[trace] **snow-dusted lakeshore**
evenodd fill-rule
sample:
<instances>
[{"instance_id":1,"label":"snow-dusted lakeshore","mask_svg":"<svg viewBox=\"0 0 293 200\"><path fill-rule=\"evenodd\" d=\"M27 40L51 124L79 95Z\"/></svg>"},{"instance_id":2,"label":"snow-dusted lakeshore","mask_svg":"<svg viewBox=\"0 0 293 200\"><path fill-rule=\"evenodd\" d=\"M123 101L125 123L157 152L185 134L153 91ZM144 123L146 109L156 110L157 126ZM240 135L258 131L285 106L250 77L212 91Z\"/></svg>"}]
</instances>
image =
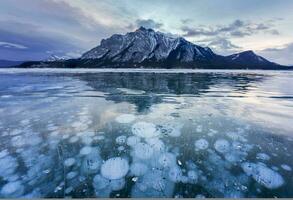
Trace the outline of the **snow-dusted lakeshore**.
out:
<instances>
[{"instance_id":1,"label":"snow-dusted lakeshore","mask_svg":"<svg viewBox=\"0 0 293 200\"><path fill-rule=\"evenodd\" d=\"M269 71L162 70L122 69L87 70L81 69L70 70L60 69L0 69L0 197L193 197L293 197L293 160L292 156L293 148L293 100L293 72Z\"/></svg>"}]
</instances>

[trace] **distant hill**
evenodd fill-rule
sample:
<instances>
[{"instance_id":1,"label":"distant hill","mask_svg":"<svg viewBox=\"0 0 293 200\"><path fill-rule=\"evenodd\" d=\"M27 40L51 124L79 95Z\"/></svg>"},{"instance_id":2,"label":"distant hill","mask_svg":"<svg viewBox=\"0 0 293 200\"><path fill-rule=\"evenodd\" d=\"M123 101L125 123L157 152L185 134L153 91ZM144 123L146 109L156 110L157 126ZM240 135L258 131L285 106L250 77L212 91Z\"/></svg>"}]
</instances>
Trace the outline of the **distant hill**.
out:
<instances>
[{"instance_id":1,"label":"distant hill","mask_svg":"<svg viewBox=\"0 0 293 200\"><path fill-rule=\"evenodd\" d=\"M213 69L290 69L290 67L280 65L269 61L262 57L257 55L252 51L247 51L227 56L216 55L210 48L197 45L190 42L181 37L175 38L163 33L142 27L133 32L130 32L124 35L116 34L107 39L103 39L100 45L84 53L79 59L59 60L39 62L27 62L21 65L21 67L46 67L85 68L190 68Z\"/></svg>"},{"instance_id":2,"label":"distant hill","mask_svg":"<svg viewBox=\"0 0 293 200\"><path fill-rule=\"evenodd\" d=\"M14 61L4 60L0 60L0 67L11 67L19 65L23 63L23 61Z\"/></svg>"}]
</instances>

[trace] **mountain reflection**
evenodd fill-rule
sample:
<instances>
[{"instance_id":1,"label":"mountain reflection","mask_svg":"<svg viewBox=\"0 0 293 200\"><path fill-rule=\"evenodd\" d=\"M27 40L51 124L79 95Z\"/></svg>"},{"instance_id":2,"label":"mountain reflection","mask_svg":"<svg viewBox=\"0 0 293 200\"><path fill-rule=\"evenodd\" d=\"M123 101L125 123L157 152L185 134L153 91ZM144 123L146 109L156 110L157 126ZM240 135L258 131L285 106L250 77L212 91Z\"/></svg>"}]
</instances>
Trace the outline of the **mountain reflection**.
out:
<instances>
[{"instance_id":1,"label":"mountain reflection","mask_svg":"<svg viewBox=\"0 0 293 200\"><path fill-rule=\"evenodd\" d=\"M177 73L176 74L172 73L168 74L164 73L100 73L92 74L80 74L76 77L82 81L86 81L87 85L94 89L95 91L106 92L106 99L117 103L126 102L133 104L137 106L137 111L140 112L146 111L153 104L162 103L163 97L170 96L190 95L192 96L215 95L223 95L223 89L225 89L225 96L227 93L237 93L244 94L253 86L255 82L263 81L265 77L264 75L255 74L237 73L238 74L204 73L195 73L191 74ZM131 90L138 91L140 93L132 93ZM129 92L120 89L130 90Z\"/></svg>"}]
</instances>

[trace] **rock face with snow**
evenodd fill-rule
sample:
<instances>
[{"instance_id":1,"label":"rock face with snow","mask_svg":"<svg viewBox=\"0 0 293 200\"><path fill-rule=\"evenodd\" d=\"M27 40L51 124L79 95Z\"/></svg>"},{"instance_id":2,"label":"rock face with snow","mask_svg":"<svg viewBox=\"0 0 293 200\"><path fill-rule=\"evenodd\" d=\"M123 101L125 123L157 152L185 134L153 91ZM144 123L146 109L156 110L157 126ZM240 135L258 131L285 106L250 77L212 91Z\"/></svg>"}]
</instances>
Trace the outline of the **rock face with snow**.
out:
<instances>
[{"instance_id":1,"label":"rock face with snow","mask_svg":"<svg viewBox=\"0 0 293 200\"><path fill-rule=\"evenodd\" d=\"M101 41L101 45L85 53L80 59L97 59L101 61L116 63L144 63L167 62L174 62L191 63L195 61L208 61L212 59L217 56L208 48L204 48L191 43L187 41L183 38L176 38L170 37L164 34L159 32L155 32L154 30L141 27L134 32L127 33L126 35L120 35L116 34L109 38Z\"/></svg>"}]
</instances>

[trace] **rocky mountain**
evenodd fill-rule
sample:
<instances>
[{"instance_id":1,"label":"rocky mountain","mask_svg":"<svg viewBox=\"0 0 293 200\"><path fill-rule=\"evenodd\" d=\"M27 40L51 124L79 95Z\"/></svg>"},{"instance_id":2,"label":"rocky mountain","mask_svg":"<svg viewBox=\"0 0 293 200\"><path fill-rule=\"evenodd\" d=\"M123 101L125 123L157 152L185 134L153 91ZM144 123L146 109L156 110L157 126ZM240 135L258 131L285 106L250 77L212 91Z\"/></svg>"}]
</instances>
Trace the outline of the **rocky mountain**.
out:
<instances>
[{"instance_id":1,"label":"rocky mountain","mask_svg":"<svg viewBox=\"0 0 293 200\"><path fill-rule=\"evenodd\" d=\"M133 32L130 32L124 35L116 34L112 35L110 38L102 40L99 46L96 47L83 54L80 59L58 60L43 62L36 62L26 63L21 66L26 67L66 67L75 68L79 67L90 68L133 68L137 67L152 68L190 68L219 69L286 69L286 67L271 62L251 51L247 51L229 56L223 56L215 54L210 48L196 45L180 37L175 38L163 33L142 27Z\"/></svg>"},{"instance_id":2,"label":"rocky mountain","mask_svg":"<svg viewBox=\"0 0 293 200\"><path fill-rule=\"evenodd\" d=\"M127 62L135 63L152 62L159 62L169 60L183 62L206 61L213 59L216 55L208 48L204 48L191 43L187 41L183 38L175 38L167 36L165 34L141 27L134 32L127 33L126 35L120 35L116 34L106 40L102 40L100 46L97 47L85 53L80 59L98 59L102 61L107 61L120 63Z\"/></svg>"}]
</instances>

